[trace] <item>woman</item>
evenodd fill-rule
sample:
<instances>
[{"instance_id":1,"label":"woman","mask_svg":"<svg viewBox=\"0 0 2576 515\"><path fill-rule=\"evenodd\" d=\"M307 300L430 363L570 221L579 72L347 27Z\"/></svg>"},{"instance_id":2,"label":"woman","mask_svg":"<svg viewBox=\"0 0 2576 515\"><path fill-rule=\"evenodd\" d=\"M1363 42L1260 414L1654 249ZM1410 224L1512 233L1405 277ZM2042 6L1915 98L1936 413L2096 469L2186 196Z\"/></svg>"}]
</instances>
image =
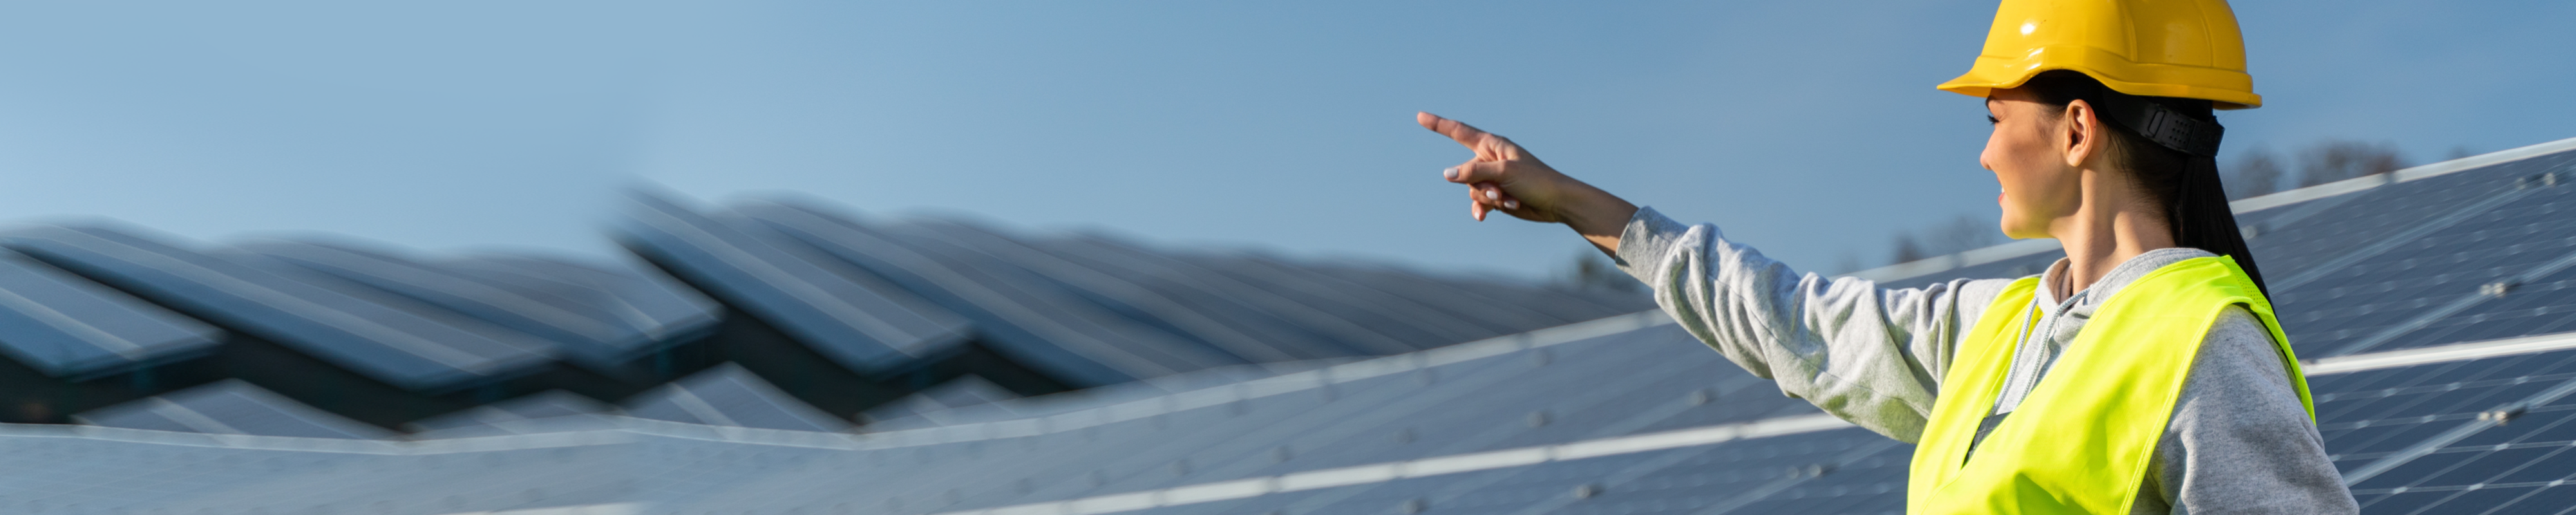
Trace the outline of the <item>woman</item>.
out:
<instances>
[{"instance_id":1,"label":"woman","mask_svg":"<svg viewBox=\"0 0 2576 515\"><path fill-rule=\"evenodd\" d=\"M1443 172L1447 180L1470 186L1471 214L1480 220L1494 210L1532 221L1565 223L1654 288L1657 300L1686 330L1741 366L1842 419L1918 446L1908 483L1909 511L1916 513L2350 513L2358 510L2322 447L2303 379L2262 291L2260 276L2228 210L2214 165L2220 129L2212 110L2257 107L2232 14L2221 0L2162 2L2005 0L1975 68L1939 88L1985 98L1994 129L1979 162L2000 182L2001 230L2012 238L2055 238L2068 255L2039 275L2018 279L1962 279L1918 289L1878 289L1869 280L1801 275L1706 226L1684 226L1547 167L1510 140L1423 112L1418 122L1475 150L1474 159Z\"/></svg>"}]
</instances>

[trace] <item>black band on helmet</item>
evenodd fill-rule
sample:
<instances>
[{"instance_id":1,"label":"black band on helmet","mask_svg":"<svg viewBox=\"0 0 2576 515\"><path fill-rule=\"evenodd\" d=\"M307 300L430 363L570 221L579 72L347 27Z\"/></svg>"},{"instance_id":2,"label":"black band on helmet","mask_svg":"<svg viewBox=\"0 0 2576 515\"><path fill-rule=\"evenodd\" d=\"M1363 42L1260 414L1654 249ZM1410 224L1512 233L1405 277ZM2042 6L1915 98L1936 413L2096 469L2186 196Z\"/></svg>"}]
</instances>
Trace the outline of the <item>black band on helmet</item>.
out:
<instances>
[{"instance_id":1,"label":"black band on helmet","mask_svg":"<svg viewBox=\"0 0 2576 515\"><path fill-rule=\"evenodd\" d=\"M2100 110L2115 122L2164 147L2196 156L2216 156L2225 129L2213 117L2205 113L2197 117L2187 113L2188 107L2178 108L2167 104L2171 102L2198 102L2202 107L2195 111L2206 113L2209 109L2205 100L2134 96L2104 88Z\"/></svg>"}]
</instances>

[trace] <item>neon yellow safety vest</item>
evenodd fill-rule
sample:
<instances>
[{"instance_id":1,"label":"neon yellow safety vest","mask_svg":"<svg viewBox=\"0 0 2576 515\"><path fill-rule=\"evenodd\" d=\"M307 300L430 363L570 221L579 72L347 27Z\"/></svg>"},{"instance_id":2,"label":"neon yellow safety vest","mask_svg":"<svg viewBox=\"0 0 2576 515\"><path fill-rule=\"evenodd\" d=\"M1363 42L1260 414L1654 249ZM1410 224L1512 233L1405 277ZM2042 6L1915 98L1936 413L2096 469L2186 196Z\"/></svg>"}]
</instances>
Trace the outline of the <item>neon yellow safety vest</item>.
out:
<instances>
[{"instance_id":1,"label":"neon yellow safety vest","mask_svg":"<svg viewBox=\"0 0 2576 515\"><path fill-rule=\"evenodd\" d=\"M2020 405L1968 453L1980 422L1991 412L2018 346L2014 336L2032 321L2036 277L2013 282L1961 340L1910 465L1908 512L1913 514L2060 513L2124 514L2130 511L2204 336L2227 305L2245 306L2267 327L2284 358L2291 383L2313 419L2314 409L2304 378L2266 299L2231 259L2207 256L2163 266L2108 298Z\"/></svg>"}]
</instances>

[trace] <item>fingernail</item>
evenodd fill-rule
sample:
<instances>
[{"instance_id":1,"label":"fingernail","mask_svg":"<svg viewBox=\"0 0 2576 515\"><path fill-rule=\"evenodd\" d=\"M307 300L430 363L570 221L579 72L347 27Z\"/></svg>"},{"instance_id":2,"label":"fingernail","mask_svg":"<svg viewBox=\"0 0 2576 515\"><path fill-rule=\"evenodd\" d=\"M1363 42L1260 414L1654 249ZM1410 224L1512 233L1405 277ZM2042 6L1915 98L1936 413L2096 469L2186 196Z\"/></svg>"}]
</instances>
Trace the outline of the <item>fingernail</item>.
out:
<instances>
[{"instance_id":1,"label":"fingernail","mask_svg":"<svg viewBox=\"0 0 2576 515\"><path fill-rule=\"evenodd\" d=\"M1486 195L1489 200L1499 200L1501 199L1499 190L1487 190Z\"/></svg>"},{"instance_id":2,"label":"fingernail","mask_svg":"<svg viewBox=\"0 0 2576 515\"><path fill-rule=\"evenodd\" d=\"M1503 202L1504 207L1508 209L1519 209L1519 203L1515 200L1507 200Z\"/></svg>"},{"instance_id":3,"label":"fingernail","mask_svg":"<svg viewBox=\"0 0 2576 515\"><path fill-rule=\"evenodd\" d=\"M1444 168L1443 174L1445 179L1450 180L1455 180L1458 175L1458 171L1456 167Z\"/></svg>"}]
</instances>

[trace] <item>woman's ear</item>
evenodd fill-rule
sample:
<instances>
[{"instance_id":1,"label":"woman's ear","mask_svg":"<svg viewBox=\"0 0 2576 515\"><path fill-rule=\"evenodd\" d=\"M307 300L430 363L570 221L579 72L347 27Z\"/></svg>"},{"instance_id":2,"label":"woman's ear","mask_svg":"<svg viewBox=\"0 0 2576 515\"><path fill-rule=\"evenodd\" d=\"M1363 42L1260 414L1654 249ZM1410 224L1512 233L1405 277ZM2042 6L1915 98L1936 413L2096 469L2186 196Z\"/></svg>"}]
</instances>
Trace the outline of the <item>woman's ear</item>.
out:
<instances>
[{"instance_id":1,"label":"woman's ear","mask_svg":"<svg viewBox=\"0 0 2576 515\"><path fill-rule=\"evenodd\" d=\"M2102 150L2101 138L2104 134L2097 113L2085 99L2070 100L2062 112L2059 130L2062 138L2065 164L2071 168L2083 168L2096 153Z\"/></svg>"}]
</instances>

